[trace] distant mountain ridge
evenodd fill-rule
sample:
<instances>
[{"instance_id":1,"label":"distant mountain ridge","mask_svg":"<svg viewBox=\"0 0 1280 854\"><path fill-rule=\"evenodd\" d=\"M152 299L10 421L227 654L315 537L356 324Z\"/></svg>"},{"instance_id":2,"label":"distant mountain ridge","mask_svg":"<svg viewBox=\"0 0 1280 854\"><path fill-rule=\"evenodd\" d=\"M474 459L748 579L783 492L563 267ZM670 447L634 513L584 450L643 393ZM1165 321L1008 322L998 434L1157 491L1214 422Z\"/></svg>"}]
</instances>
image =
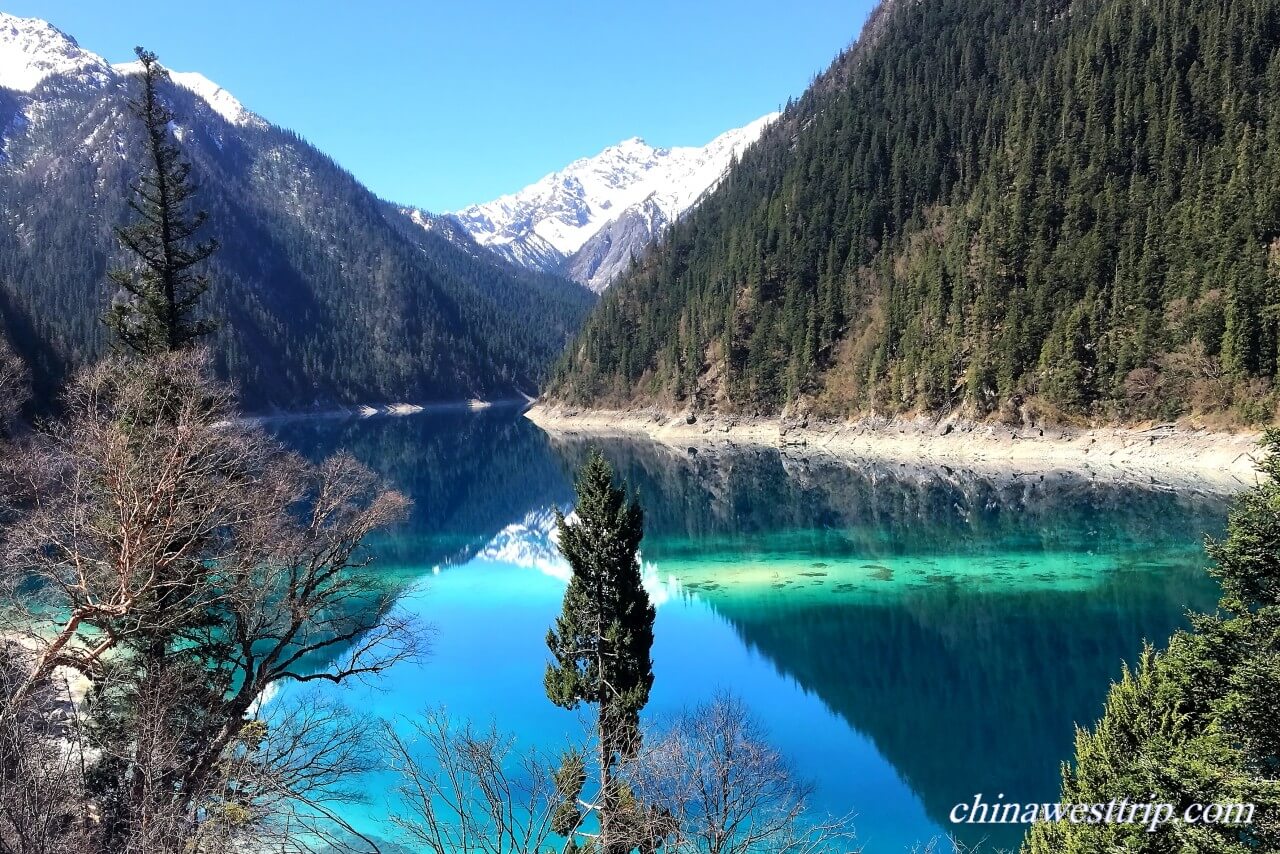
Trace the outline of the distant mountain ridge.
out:
<instances>
[{"instance_id":1,"label":"distant mountain ridge","mask_svg":"<svg viewBox=\"0 0 1280 854\"><path fill-rule=\"evenodd\" d=\"M595 156L580 159L517 192L449 214L480 245L526 268L564 274L600 293L664 227L680 218L723 178L727 169L779 114L772 113L723 134L701 147L656 148L637 137L607 148Z\"/></svg>"},{"instance_id":2,"label":"distant mountain ridge","mask_svg":"<svg viewBox=\"0 0 1280 854\"><path fill-rule=\"evenodd\" d=\"M587 289L563 279L514 267L467 243L464 233L432 233L374 194L302 138L249 111L233 95L196 72L169 72L174 84L163 93L176 115L172 130L199 186L198 205L211 213L207 235L223 244L208 266L214 286L207 296L208 312L223 323L213 341L220 372L237 382L247 407L262 410L530 395L593 301ZM0 14L0 334L10 338L33 367L41 396L48 401L68 371L106 352L107 333L98 319L110 298L105 271L124 262L112 230L131 218L125 202L141 156L138 122L126 111L137 63L111 65L44 20Z\"/></svg>"}]
</instances>

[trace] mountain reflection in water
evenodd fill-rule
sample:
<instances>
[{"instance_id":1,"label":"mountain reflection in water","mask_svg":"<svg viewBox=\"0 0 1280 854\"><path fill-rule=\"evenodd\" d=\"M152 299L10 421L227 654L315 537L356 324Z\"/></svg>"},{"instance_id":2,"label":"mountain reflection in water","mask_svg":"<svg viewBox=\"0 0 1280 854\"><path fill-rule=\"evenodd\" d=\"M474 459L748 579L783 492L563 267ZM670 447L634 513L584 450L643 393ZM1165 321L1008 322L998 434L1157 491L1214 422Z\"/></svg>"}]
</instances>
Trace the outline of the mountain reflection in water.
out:
<instances>
[{"instance_id":1,"label":"mountain reflection in water","mask_svg":"<svg viewBox=\"0 0 1280 854\"><path fill-rule=\"evenodd\" d=\"M1185 621L1185 610L1212 608L1217 591L1204 572L1203 535L1222 530L1227 498L1065 478L991 477L941 469L789 458L772 449L691 453L636 440L553 440L510 408L475 413L441 413L399 418L297 420L272 427L284 442L312 457L345 448L381 472L416 501L409 521L376 541L377 570L440 633L437 654L369 696L371 705L389 716L440 704L501 725L526 739L551 744L578 730L576 716L549 708L541 693L542 637L568 573L552 542L553 508L572 505L572 472L594 443L638 492L647 514L643 551L649 588L659 606L654 717L728 687L745 696L764 719L777 742L818 785L816 807L833 812L854 811L867 852L893 851L952 830L964 841L1016 846L1016 829L951 827L950 807L979 793L1024 802L1056 798L1060 763L1071 755L1074 724L1096 719L1109 682L1147 639L1160 644ZM449 641L476 620L504 628L482 650ZM388 808L383 792L349 818L369 832ZM483 654L505 665L481 687L467 678ZM377 794L392 782L381 778L367 788Z\"/></svg>"}]
</instances>

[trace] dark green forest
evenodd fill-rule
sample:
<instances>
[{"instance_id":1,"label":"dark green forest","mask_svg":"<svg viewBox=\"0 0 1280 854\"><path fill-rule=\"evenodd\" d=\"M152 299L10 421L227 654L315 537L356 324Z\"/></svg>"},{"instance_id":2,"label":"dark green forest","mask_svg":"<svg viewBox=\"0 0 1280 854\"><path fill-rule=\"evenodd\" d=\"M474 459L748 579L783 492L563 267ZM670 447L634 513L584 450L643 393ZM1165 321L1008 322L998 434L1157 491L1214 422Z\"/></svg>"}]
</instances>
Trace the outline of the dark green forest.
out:
<instances>
[{"instance_id":1,"label":"dark green forest","mask_svg":"<svg viewBox=\"0 0 1280 854\"><path fill-rule=\"evenodd\" d=\"M1280 755L1280 716L1276 712L1276 686L1280 679L1280 589L1277 556L1280 552L1280 431L1271 429L1263 437L1258 484L1235 500L1224 539L1210 541L1207 549L1222 595L1215 612L1191 614L1191 629L1176 632L1161 652L1148 645L1139 660L1109 689L1102 717L1090 728L1076 728L1074 761L1062 766L1062 802L1101 803L1136 792L1150 793L1152 802L1171 804L1179 817L1193 805L1243 804L1249 820L1218 823L1172 822L1155 833L1134 824L1043 822L1032 826L1022 847L1023 854L1057 854L1064 851L1189 852L1208 854L1244 854L1280 851L1280 785L1275 778Z\"/></svg>"},{"instance_id":2,"label":"dark green forest","mask_svg":"<svg viewBox=\"0 0 1280 854\"><path fill-rule=\"evenodd\" d=\"M1274 420L1280 298L1280 0L885 0L857 43L837 59L742 158L718 189L610 290L555 372L548 393L561 401L598 405L646 404L761 413L804 411L834 416L952 410L1009 418L1169 419L1189 415L1245 424Z\"/></svg>"},{"instance_id":3,"label":"dark green forest","mask_svg":"<svg viewBox=\"0 0 1280 854\"><path fill-rule=\"evenodd\" d=\"M186 89L167 85L163 96L175 114L174 136L198 189L192 208L208 210L208 223L199 236L222 244L205 266L211 285L203 302L221 324L212 339L219 374L235 381L249 410L297 409L359 403L414 402L532 394L594 301L588 290L562 279L519 269L415 225L399 209L378 199L342 168L295 134L260 121L233 126ZM115 296L106 273L128 261L113 232L131 220L125 203L142 162L139 127L124 107L138 79L123 75L105 83L53 76L28 95L0 89L0 126L4 127L0 182L0 334L7 336L34 371L37 406L53 399L69 372L105 354L111 337L100 320Z\"/></svg>"}]
</instances>

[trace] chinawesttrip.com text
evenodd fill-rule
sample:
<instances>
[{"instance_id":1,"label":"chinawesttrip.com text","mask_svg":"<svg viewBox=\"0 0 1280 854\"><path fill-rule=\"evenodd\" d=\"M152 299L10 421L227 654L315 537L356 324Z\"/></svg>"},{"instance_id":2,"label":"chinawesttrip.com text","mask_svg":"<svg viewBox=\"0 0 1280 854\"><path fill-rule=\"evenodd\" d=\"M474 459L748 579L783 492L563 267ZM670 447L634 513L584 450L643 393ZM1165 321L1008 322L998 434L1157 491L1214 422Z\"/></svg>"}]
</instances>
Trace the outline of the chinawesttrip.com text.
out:
<instances>
[{"instance_id":1,"label":"chinawesttrip.com text","mask_svg":"<svg viewBox=\"0 0 1280 854\"><path fill-rule=\"evenodd\" d=\"M1041 822L1065 822L1073 824L1127 824L1144 826L1148 832L1155 832L1163 825L1171 823L1214 825L1246 825L1252 823L1255 805L1250 803L1192 803L1180 809L1173 804L1158 802L1153 797L1148 801L1132 801L1128 798L1119 798L1099 803L1025 803L1006 801L1003 792L990 801L980 793L974 795L972 802L957 803L950 812L950 822L957 824L1031 824Z\"/></svg>"}]
</instances>

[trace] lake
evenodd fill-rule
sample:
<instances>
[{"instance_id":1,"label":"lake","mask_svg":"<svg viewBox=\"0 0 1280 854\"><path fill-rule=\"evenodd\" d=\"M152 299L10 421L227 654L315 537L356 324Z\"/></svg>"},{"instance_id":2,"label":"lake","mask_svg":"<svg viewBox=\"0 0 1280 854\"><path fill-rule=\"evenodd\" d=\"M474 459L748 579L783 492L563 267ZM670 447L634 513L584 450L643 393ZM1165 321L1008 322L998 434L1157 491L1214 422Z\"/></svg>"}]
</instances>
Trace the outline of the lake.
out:
<instances>
[{"instance_id":1,"label":"lake","mask_svg":"<svg viewBox=\"0 0 1280 854\"><path fill-rule=\"evenodd\" d=\"M1108 684L1148 639L1161 645L1191 609L1212 608L1217 589L1204 573L1203 536L1222 531L1229 499L1067 478L986 477L943 469L788 458L773 449L693 452L640 441L608 439L596 443L639 494L647 514L643 556L658 614L653 655L656 681L646 716L656 720L729 689L745 701L816 789L813 807L826 813L855 812L859 840L868 854L900 851L952 831L966 842L1016 847L1018 833L950 826L949 810L977 793L1022 802L1056 799L1061 762L1071 756L1074 724L1097 719ZM589 450L586 441L551 438L511 408L449 412L394 418L296 420L271 425L283 441L312 457L347 448L415 500L409 521L375 541L376 573L401 591L400 606L433 626L431 655L394 669L376 685L325 689L353 707L392 718L443 705L454 716L495 723L531 744L556 745L581 731L577 714L555 708L542 693L546 630L559 608L567 570L549 539L553 508L572 505L572 472ZM386 837L391 778L375 773L359 783L369 800L342 813L363 834Z\"/></svg>"}]
</instances>

